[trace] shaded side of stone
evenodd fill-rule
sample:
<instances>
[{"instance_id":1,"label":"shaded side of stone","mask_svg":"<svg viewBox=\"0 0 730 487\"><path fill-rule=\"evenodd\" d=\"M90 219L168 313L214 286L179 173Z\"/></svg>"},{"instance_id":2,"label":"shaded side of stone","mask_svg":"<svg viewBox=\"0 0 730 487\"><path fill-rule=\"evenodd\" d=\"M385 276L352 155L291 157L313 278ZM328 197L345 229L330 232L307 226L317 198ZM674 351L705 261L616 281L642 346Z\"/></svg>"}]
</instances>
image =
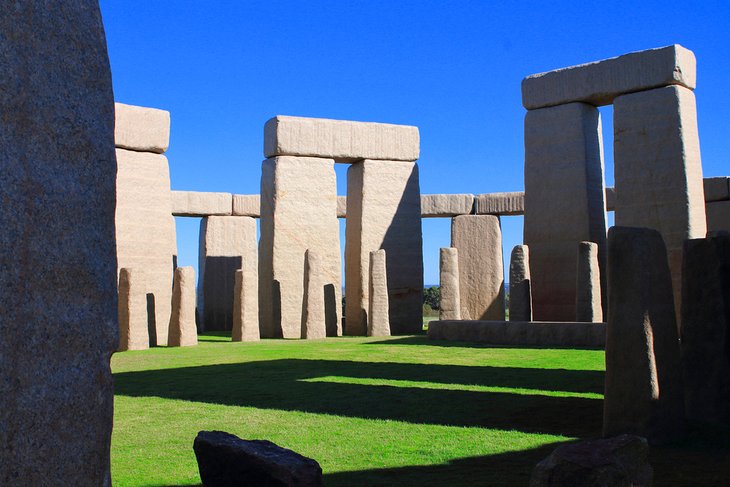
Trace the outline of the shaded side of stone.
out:
<instances>
[{"instance_id":1,"label":"shaded side of stone","mask_svg":"<svg viewBox=\"0 0 730 487\"><path fill-rule=\"evenodd\" d=\"M439 320L461 320L461 309L459 272L458 249L449 247L451 248L440 248L440 297Z\"/></svg>"},{"instance_id":2,"label":"shaded side of stone","mask_svg":"<svg viewBox=\"0 0 730 487\"><path fill-rule=\"evenodd\" d=\"M386 259L386 251L382 249L370 252L369 267L369 310L367 336L390 336L389 310Z\"/></svg>"},{"instance_id":3,"label":"shaded side of stone","mask_svg":"<svg viewBox=\"0 0 730 487\"><path fill-rule=\"evenodd\" d=\"M510 259L509 282L509 321L532 321L532 303L531 284L529 264L529 248L525 245L518 245L513 248Z\"/></svg>"},{"instance_id":4,"label":"shaded side of stone","mask_svg":"<svg viewBox=\"0 0 730 487\"><path fill-rule=\"evenodd\" d=\"M730 231L730 201L721 201L717 202L711 202L706 204L706 212L707 228L708 232Z\"/></svg>"},{"instance_id":5,"label":"shaded side of stone","mask_svg":"<svg viewBox=\"0 0 730 487\"><path fill-rule=\"evenodd\" d=\"M577 271L576 284L576 321L583 322L603 322L603 314L601 294L601 279L598 252L598 245L593 242L579 242L577 252L577 263L576 267Z\"/></svg>"}]
</instances>

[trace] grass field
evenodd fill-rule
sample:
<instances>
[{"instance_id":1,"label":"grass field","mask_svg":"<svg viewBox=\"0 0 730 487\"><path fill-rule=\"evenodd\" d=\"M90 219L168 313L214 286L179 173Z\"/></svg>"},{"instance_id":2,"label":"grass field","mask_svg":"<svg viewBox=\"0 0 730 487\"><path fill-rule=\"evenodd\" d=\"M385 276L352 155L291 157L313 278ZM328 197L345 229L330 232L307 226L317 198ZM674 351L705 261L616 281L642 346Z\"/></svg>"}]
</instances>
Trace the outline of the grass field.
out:
<instances>
[{"instance_id":1,"label":"grass field","mask_svg":"<svg viewBox=\"0 0 730 487\"><path fill-rule=\"evenodd\" d=\"M390 339L342 338L313 341L264 340L257 343L231 343L226 336L205 335L197 347L117 353L112 358L116 392L112 458L113 483L117 486L161 486L200 485L192 443L199 430L221 429L247 439L267 439L316 459L323 468L326 486L394 485L505 486L527 485L533 466L561 442L600 435L602 407L603 351L584 350L498 348L428 341L425 337L395 337ZM657 485L725 485L730 473L728 431L713 430L713 434L695 433L685 445L651 451Z\"/></svg>"}]
</instances>

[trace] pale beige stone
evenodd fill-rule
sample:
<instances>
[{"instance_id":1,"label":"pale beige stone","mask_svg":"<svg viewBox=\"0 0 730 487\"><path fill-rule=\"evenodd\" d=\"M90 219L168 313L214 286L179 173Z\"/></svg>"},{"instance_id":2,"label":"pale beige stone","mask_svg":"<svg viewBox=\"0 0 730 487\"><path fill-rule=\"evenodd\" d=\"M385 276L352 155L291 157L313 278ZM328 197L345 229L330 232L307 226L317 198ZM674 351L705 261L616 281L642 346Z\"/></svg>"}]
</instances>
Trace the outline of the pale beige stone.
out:
<instances>
[{"instance_id":1,"label":"pale beige stone","mask_svg":"<svg viewBox=\"0 0 730 487\"><path fill-rule=\"evenodd\" d=\"M531 285L533 301L533 319L537 321L575 321L576 271L576 247L580 241L593 241L599 243L599 251L605 246L606 231L605 190L603 175L603 157L600 115L595 107L580 102L566 105L529 111L525 119L525 197L524 242L530 249Z\"/></svg>"},{"instance_id":2,"label":"pale beige stone","mask_svg":"<svg viewBox=\"0 0 730 487\"><path fill-rule=\"evenodd\" d=\"M118 269L126 267L144 270L147 283L148 305L154 312L154 318L151 322L151 345L166 345L171 306L173 273L173 256L177 255L175 236L175 224L171 212L169 165L165 156L157 154L116 149L117 165L117 199L115 220L116 228L117 262Z\"/></svg>"},{"instance_id":3,"label":"pale beige stone","mask_svg":"<svg viewBox=\"0 0 730 487\"><path fill-rule=\"evenodd\" d=\"M149 348L149 340L147 306L146 288L144 274L140 269L121 268L119 272L119 284L118 288L119 294L118 308L119 326L119 351L134 350L141 350Z\"/></svg>"},{"instance_id":4,"label":"pale beige stone","mask_svg":"<svg viewBox=\"0 0 730 487\"><path fill-rule=\"evenodd\" d=\"M476 214L484 214L503 215L507 216L524 214L524 192L503 192L501 193L495 193L481 194L476 196L474 205Z\"/></svg>"},{"instance_id":5,"label":"pale beige stone","mask_svg":"<svg viewBox=\"0 0 730 487\"><path fill-rule=\"evenodd\" d=\"M367 331L367 336L390 336L389 311L389 299L387 279L386 260L386 251L382 249L370 252L369 267L369 307Z\"/></svg>"},{"instance_id":6,"label":"pale beige stone","mask_svg":"<svg viewBox=\"0 0 730 487\"><path fill-rule=\"evenodd\" d=\"M730 231L730 201L722 201L718 202L711 202L706 204L706 210L707 228L708 232Z\"/></svg>"},{"instance_id":7,"label":"pale beige stone","mask_svg":"<svg viewBox=\"0 0 730 487\"><path fill-rule=\"evenodd\" d=\"M346 218L347 206L347 197L345 196L338 196L337 199L337 217L340 218Z\"/></svg>"},{"instance_id":8,"label":"pale beige stone","mask_svg":"<svg viewBox=\"0 0 730 487\"><path fill-rule=\"evenodd\" d=\"M499 217L491 215L463 215L452 218L451 237L451 246L458 250L458 260L460 284L459 288L461 303L461 318L467 320L505 320L504 289L504 276L502 256L502 237Z\"/></svg>"},{"instance_id":9,"label":"pale beige stone","mask_svg":"<svg viewBox=\"0 0 730 487\"><path fill-rule=\"evenodd\" d=\"M399 161L415 161L419 155L419 132L417 127L400 125L285 116L276 116L267 122L264 129L264 153L266 157L283 156L306 156L328 158L341 162L350 162L362 159L369 159Z\"/></svg>"},{"instance_id":10,"label":"pale beige stone","mask_svg":"<svg viewBox=\"0 0 730 487\"><path fill-rule=\"evenodd\" d=\"M196 324L196 300L195 273L193 267L178 267L174 273L172 300L172 309L169 327L168 346L193 346L198 344Z\"/></svg>"},{"instance_id":11,"label":"pale beige stone","mask_svg":"<svg viewBox=\"0 0 730 487\"><path fill-rule=\"evenodd\" d=\"M236 270L234 291L232 341L236 342L247 341L256 341L260 340L258 301L258 262L242 262L243 268Z\"/></svg>"},{"instance_id":12,"label":"pale beige stone","mask_svg":"<svg viewBox=\"0 0 730 487\"><path fill-rule=\"evenodd\" d=\"M250 195L242 195L234 194L232 197L232 214L235 216L248 216L256 218L260 218L260 195L256 194Z\"/></svg>"},{"instance_id":13,"label":"pale beige stone","mask_svg":"<svg viewBox=\"0 0 730 487\"><path fill-rule=\"evenodd\" d=\"M458 251L456 248L440 248L440 299L439 320L461 320L461 308L460 289L459 274Z\"/></svg>"},{"instance_id":14,"label":"pale beige stone","mask_svg":"<svg viewBox=\"0 0 730 487\"><path fill-rule=\"evenodd\" d=\"M421 195L421 215L423 218L440 217L453 217L458 215L471 214L474 206L474 195L470 194L431 194L429 195Z\"/></svg>"},{"instance_id":15,"label":"pale beige stone","mask_svg":"<svg viewBox=\"0 0 730 487\"><path fill-rule=\"evenodd\" d=\"M730 199L730 178L726 177L713 177L709 178L704 178L703 183L705 202L721 201Z\"/></svg>"},{"instance_id":16,"label":"pale beige stone","mask_svg":"<svg viewBox=\"0 0 730 487\"><path fill-rule=\"evenodd\" d=\"M529 249L527 245L518 245L513 248L510 259L509 280L509 321L532 321L532 303Z\"/></svg>"},{"instance_id":17,"label":"pale beige stone","mask_svg":"<svg viewBox=\"0 0 730 487\"><path fill-rule=\"evenodd\" d=\"M170 124L170 113L165 110L115 103L115 147L132 150L156 153L164 153L169 146Z\"/></svg>"},{"instance_id":18,"label":"pale beige stone","mask_svg":"<svg viewBox=\"0 0 730 487\"><path fill-rule=\"evenodd\" d=\"M522 96L523 106L529 110L575 102L584 102L598 106L610 104L616 97L623 94L646 90L669 85L681 85L693 90L696 85L696 60L693 52L677 44L669 46L630 53L617 57L528 76L522 82Z\"/></svg>"},{"instance_id":19,"label":"pale beige stone","mask_svg":"<svg viewBox=\"0 0 730 487\"><path fill-rule=\"evenodd\" d=\"M369 308L369 253L374 250L386 250L390 325L392 334L416 333L422 330L423 265L418 166L411 162L381 161L366 160L351 165L348 171L348 183L346 241L346 333L350 335L365 335L367 331L367 315Z\"/></svg>"},{"instance_id":20,"label":"pale beige stone","mask_svg":"<svg viewBox=\"0 0 730 487\"><path fill-rule=\"evenodd\" d=\"M302 308L302 338L309 339L321 339L326 338L326 322L325 299L325 281L323 271L323 262L321 257L315 252L309 249L305 252L304 287L304 294Z\"/></svg>"},{"instance_id":21,"label":"pale beige stone","mask_svg":"<svg viewBox=\"0 0 730 487\"><path fill-rule=\"evenodd\" d=\"M322 270L325 289L327 336L341 335L341 272L339 230L334 162L330 159L299 157L277 157L263 161L261 187L261 236L259 244L260 320L262 337L300 338L303 295L305 251L310 248L322 256Z\"/></svg>"},{"instance_id":22,"label":"pale beige stone","mask_svg":"<svg viewBox=\"0 0 730 487\"><path fill-rule=\"evenodd\" d=\"M603 322L603 315L601 293L601 282L599 261L598 254L598 245L593 242L580 242L578 245L577 257L576 300L576 321L581 322Z\"/></svg>"},{"instance_id":23,"label":"pale beige stone","mask_svg":"<svg viewBox=\"0 0 730 487\"><path fill-rule=\"evenodd\" d=\"M233 197L231 193L201 192L189 191L172 191L172 215L179 216L203 217L215 215L232 215Z\"/></svg>"}]
</instances>

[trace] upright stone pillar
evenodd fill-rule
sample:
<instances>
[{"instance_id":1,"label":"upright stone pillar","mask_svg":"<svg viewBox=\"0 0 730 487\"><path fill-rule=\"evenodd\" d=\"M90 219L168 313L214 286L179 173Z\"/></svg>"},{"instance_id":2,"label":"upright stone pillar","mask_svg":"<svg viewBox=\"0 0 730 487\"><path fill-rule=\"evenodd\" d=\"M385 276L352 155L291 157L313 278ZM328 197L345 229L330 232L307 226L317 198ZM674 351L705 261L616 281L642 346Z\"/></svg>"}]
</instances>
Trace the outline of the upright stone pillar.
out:
<instances>
[{"instance_id":1,"label":"upright stone pillar","mask_svg":"<svg viewBox=\"0 0 730 487\"><path fill-rule=\"evenodd\" d=\"M326 337L325 293L324 289L325 281L322 270L322 259L318 254L310 249L305 252L304 273L304 293L302 311L302 333L301 337L307 339L322 339Z\"/></svg>"},{"instance_id":2,"label":"upright stone pillar","mask_svg":"<svg viewBox=\"0 0 730 487\"><path fill-rule=\"evenodd\" d=\"M236 270L234 291L233 316L232 341L236 342L245 341L256 341L260 340L258 301L258 266L256 262L243 262L243 268Z\"/></svg>"},{"instance_id":3,"label":"upright stone pillar","mask_svg":"<svg viewBox=\"0 0 730 487\"><path fill-rule=\"evenodd\" d=\"M26 486L57 484L85 486L109 486L113 393L109 360L118 343L117 279L114 212L115 206L114 102L104 31L97 1L71 0L53 5L41 0L0 3L0 202L0 353L0 486Z\"/></svg>"},{"instance_id":4,"label":"upright stone pillar","mask_svg":"<svg viewBox=\"0 0 730 487\"><path fill-rule=\"evenodd\" d=\"M580 241L598 242L599 250L605 245L606 225L601 124L598 109L585 103L568 103L568 104L527 111L525 119L525 196L524 242L530 249L531 283L534 319L538 321L575 321L576 271L575 248Z\"/></svg>"},{"instance_id":5,"label":"upright stone pillar","mask_svg":"<svg viewBox=\"0 0 730 487\"><path fill-rule=\"evenodd\" d=\"M509 321L532 321L532 304L529 250L528 246L524 245L518 245L513 248L510 259L509 302Z\"/></svg>"},{"instance_id":6,"label":"upright stone pillar","mask_svg":"<svg viewBox=\"0 0 730 487\"><path fill-rule=\"evenodd\" d=\"M369 301L369 257L371 251L382 249L386 252L387 285L389 294L389 312L391 331L395 334L418 333L422 329L423 270L421 220L420 209L421 199L417 164L413 162L373 160L365 160L351 165L348 172L347 220L346 231L346 333L350 335L363 335L367 334Z\"/></svg>"},{"instance_id":7,"label":"upright stone pillar","mask_svg":"<svg viewBox=\"0 0 730 487\"><path fill-rule=\"evenodd\" d=\"M369 306L368 325L367 336L390 336L389 311L386 259L386 251L382 249L370 252L369 267Z\"/></svg>"},{"instance_id":8,"label":"upright stone pillar","mask_svg":"<svg viewBox=\"0 0 730 487\"><path fill-rule=\"evenodd\" d=\"M124 268L120 270L118 290L119 298L118 306L119 326L119 351L149 349L146 287L143 272L137 269Z\"/></svg>"},{"instance_id":9,"label":"upright stone pillar","mask_svg":"<svg viewBox=\"0 0 730 487\"><path fill-rule=\"evenodd\" d=\"M463 215L452 218L451 237L451 246L458 250L461 309L461 318L467 320L492 320L503 321L505 317L504 290L504 274L502 256L502 237L499 217L491 215Z\"/></svg>"},{"instance_id":10,"label":"upright stone pillar","mask_svg":"<svg viewBox=\"0 0 730 487\"><path fill-rule=\"evenodd\" d=\"M581 322L603 322L603 315L601 295L601 281L598 251L598 245L593 242L580 242L578 245L577 260L576 303L576 321Z\"/></svg>"},{"instance_id":11,"label":"upright stone pillar","mask_svg":"<svg viewBox=\"0 0 730 487\"><path fill-rule=\"evenodd\" d=\"M461 320L461 309L459 273L458 252L457 248L440 248L440 299L439 320Z\"/></svg>"},{"instance_id":12,"label":"upright stone pillar","mask_svg":"<svg viewBox=\"0 0 730 487\"><path fill-rule=\"evenodd\" d=\"M172 308L171 317L169 325L168 346L193 346L198 344L197 335L197 330L195 320L196 299L195 280L195 275L193 267L178 267L175 271L173 285Z\"/></svg>"}]
</instances>

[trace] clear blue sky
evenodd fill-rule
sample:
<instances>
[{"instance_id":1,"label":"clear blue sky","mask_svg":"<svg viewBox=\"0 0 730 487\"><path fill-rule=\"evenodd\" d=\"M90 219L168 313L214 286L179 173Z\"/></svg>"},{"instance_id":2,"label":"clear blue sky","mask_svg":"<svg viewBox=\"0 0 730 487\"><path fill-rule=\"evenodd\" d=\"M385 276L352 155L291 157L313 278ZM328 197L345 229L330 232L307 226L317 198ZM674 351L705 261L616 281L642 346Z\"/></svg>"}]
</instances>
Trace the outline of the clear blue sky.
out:
<instances>
[{"instance_id":1,"label":"clear blue sky","mask_svg":"<svg viewBox=\"0 0 730 487\"><path fill-rule=\"evenodd\" d=\"M567 1L508 3L485 2L363 1L225 1L101 0L117 101L169 110L172 118L169 157L173 189L258 194L264 121L277 114L408 124L419 126L421 137L421 193L478 193L523 190L523 116L519 82L526 75L677 42L694 51L698 60L697 96L704 175L730 175L730 26L730 1L590 2ZM438 248L449 245L449 220L424 220L425 283L438 283ZM179 263L197 267L198 219L178 219ZM506 253L522 239L521 217L503 218ZM607 183L612 186L611 109L602 109L606 141ZM345 194L345 165L337 165L339 194Z\"/></svg>"}]
</instances>

